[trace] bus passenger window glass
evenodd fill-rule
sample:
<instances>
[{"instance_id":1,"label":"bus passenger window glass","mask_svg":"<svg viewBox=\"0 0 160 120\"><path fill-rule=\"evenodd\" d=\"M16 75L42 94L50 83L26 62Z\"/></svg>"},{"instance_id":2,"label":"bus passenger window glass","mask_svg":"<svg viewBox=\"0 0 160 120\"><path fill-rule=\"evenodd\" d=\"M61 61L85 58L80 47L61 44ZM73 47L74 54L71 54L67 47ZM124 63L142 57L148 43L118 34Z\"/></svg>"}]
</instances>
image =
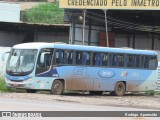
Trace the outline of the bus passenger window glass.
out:
<instances>
[{"instance_id":1,"label":"bus passenger window glass","mask_svg":"<svg viewBox=\"0 0 160 120\"><path fill-rule=\"evenodd\" d=\"M68 64L72 64L73 62L73 51L67 51L67 62Z\"/></svg>"},{"instance_id":2,"label":"bus passenger window glass","mask_svg":"<svg viewBox=\"0 0 160 120\"><path fill-rule=\"evenodd\" d=\"M105 52L103 58L102 62L102 66L108 66L108 54L106 53Z\"/></svg>"},{"instance_id":3,"label":"bus passenger window glass","mask_svg":"<svg viewBox=\"0 0 160 120\"><path fill-rule=\"evenodd\" d=\"M85 65L90 65L90 53L88 52L83 52L82 55L82 64Z\"/></svg>"},{"instance_id":4,"label":"bus passenger window glass","mask_svg":"<svg viewBox=\"0 0 160 120\"><path fill-rule=\"evenodd\" d=\"M151 56L149 62L149 69L154 70L157 68L157 56Z\"/></svg>"},{"instance_id":5,"label":"bus passenger window glass","mask_svg":"<svg viewBox=\"0 0 160 120\"><path fill-rule=\"evenodd\" d=\"M118 60L117 64L119 64L116 66L123 67L124 67L124 55L122 54L118 54L117 56Z\"/></svg>"},{"instance_id":6,"label":"bus passenger window glass","mask_svg":"<svg viewBox=\"0 0 160 120\"><path fill-rule=\"evenodd\" d=\"M150 56L142 56L142 68L148 69L149 68L149 64Z\"/></svg>"},{"instance_id":7,"label":"bus passenger window glass","mask_svg":"<svg viewBox=\"0 0 160 120\"><path fill-rule=\"evenodd\" d=\"M109 66L117 66L117 62L118 62L117 58L117 54L114 54L110 53L109 56Z\"/></svg>"},{"instance_id":8,"label":"bus passenger window glass","mask_svg":"<svg viewBox=\"0 0 160 120\"><path fill-rule=\"evenodd\" d=\"M134 67L136 68L140 68L141 66L141 56L139 55L135 55L134 58Z\"/></svg>"},{"instance_id":9,"label":"bus passenger window glass","mask_svg":"<svg viewBox=\"0 0 160 120\"><path fill-rule=\"evenodd\" d=\"M134 67L134 56L132 55L126 55L126 66L132 68L130 67Z\"/></svg>"},{"instance_id":10,"label":"bus passenger window glass","mask_svg":"<svg viewBox=\"0 0 160 120\"><path fill-rule=\"evenodd\" d=\"M77 51L75 52L76 56L76 64L80 64L78 65L82 64L82 52L81 51Z\"/></svg>"},{"instance_id":11,"label":"bus passenger window glass","mask_svg":"<svg viewBox=\"0 0 160 120\"><path fill-rule=\"evenodd\" d=\"M98 66L102 66L104 54L102 53L93 53L93 65Z\"/></svg>"},{"instance_id":12,"label":"bus passenger window glass","mask_svg":"<svg viewBox=\"0 0 160 120\"><path fill-rule=\"evenodd\" d=\"M72 59L73 55L72 57L72 51L64 50L56 50L56 56L55 54L56 58L56 63L59 64L72 64Z\"/></svg>"},{"instance_id":13,"label":"bus passenger window glass","mask_svg":"<svg viewBox=\"0 0 160 120\"><path fill-rule=\"evenodd\" d=\"M98 66L99 64L99 59L100 53L93 53L93 65Z\"/></svg>"}]
</instances>

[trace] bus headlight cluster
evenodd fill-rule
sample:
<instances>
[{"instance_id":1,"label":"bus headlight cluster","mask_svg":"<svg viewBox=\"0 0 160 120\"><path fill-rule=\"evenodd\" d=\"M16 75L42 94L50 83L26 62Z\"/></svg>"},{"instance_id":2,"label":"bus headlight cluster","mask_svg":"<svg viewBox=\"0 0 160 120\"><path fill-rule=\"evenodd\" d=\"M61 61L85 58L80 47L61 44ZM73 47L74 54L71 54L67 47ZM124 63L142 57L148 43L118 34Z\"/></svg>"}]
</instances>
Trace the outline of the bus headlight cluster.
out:
<instances>
[{"instance_id":1,"label":"bus headlight cluster","mask_svg":"<svg viewBox=\"0 0 160 120\"><path fill-rule=\"evenodd\" d=\"M11 80L7 78L5 78L5 81L10 82Z\"/></svg>"}]
</instances>

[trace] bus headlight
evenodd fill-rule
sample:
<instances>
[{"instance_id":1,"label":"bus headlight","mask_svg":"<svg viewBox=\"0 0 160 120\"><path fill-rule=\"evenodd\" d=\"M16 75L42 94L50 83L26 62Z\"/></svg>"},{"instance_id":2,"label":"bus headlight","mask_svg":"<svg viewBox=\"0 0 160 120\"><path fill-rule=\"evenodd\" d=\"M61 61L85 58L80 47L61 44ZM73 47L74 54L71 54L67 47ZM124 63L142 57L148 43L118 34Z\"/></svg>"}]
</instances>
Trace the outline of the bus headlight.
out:
<instances>
[{"instance_id":1,"label":"bus headlight","mask_svg":"<svg viewBox=\"0 0 160 120\"><path fill-rule=\"evenodd\" d=\"M5 81L10 82L11 80L7 78L5 78Z\"/></svg>"}]
</instances>

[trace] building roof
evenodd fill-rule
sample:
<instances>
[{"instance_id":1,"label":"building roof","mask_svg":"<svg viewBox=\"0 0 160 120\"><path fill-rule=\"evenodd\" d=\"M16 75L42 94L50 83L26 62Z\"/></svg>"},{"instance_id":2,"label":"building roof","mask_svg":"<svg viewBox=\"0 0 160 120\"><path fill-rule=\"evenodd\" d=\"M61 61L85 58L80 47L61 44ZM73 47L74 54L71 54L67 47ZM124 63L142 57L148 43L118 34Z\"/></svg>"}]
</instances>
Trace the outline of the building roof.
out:
<instances>
[{"instance_id":1,"label":"building roof","mask_svg":"<svg viewBox=\"0 0 160 120\"><path fill-rule=\"evenodd\" d=\"M12 31L16 31L14 32L19 31L21 32L26 31L36 31L34 30L41 31L52 32L56 32L60 31L61 32L69 31L70 25L71 24L48 24L36 23L32 23L16 22L0 22L0 26L1 30Z\"/></svg>"}]
</instances>

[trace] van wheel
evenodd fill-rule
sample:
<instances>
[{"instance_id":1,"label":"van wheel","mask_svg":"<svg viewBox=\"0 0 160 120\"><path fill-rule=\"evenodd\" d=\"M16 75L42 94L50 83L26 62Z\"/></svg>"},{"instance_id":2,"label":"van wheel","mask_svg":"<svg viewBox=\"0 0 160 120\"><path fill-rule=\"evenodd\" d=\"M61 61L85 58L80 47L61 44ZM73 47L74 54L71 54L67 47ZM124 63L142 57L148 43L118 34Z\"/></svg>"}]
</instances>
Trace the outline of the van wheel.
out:
<instances>
[{"instance_id":1,"label":"van wheel","mask_svg":"<svg viewBox=\"0 0 160 120\"><path fill-rule=\"evenodd\" d=\"M102 95L103 91L90 91L88 92L92 95Z\"/></svg>"},{"instance_id":2,"label":"van wheel","mask_svg":"<svg viewBox=\"0 0 160 120\"><path fill-rule=\"evenodd\" d=\"M51 94L55 95L59 95L63 94L64 87L62 81L58 80L55 80L52 85L51 92Z\"/></svg>"},{"instance_id":3,"label":"van wheel","mask_svg":"<svg viewBox=\"0 0 160 120\"><path fill-rule=\"evenodd\" d=\"M119 96L123 96L125 92L125 84L122 82L117 82L115 86L114 95Z\"/></svg>"},{"instance_id":4,"label":"van wheel","mask_svg":"<svg viewBox=\"0 0 160 120\"><path fill-rule=\"evenodd\" d=\"M36 90L30 89L26 89L26 92L29 93L36 93L38 91Z\"/></svg>"}]
</instances>

